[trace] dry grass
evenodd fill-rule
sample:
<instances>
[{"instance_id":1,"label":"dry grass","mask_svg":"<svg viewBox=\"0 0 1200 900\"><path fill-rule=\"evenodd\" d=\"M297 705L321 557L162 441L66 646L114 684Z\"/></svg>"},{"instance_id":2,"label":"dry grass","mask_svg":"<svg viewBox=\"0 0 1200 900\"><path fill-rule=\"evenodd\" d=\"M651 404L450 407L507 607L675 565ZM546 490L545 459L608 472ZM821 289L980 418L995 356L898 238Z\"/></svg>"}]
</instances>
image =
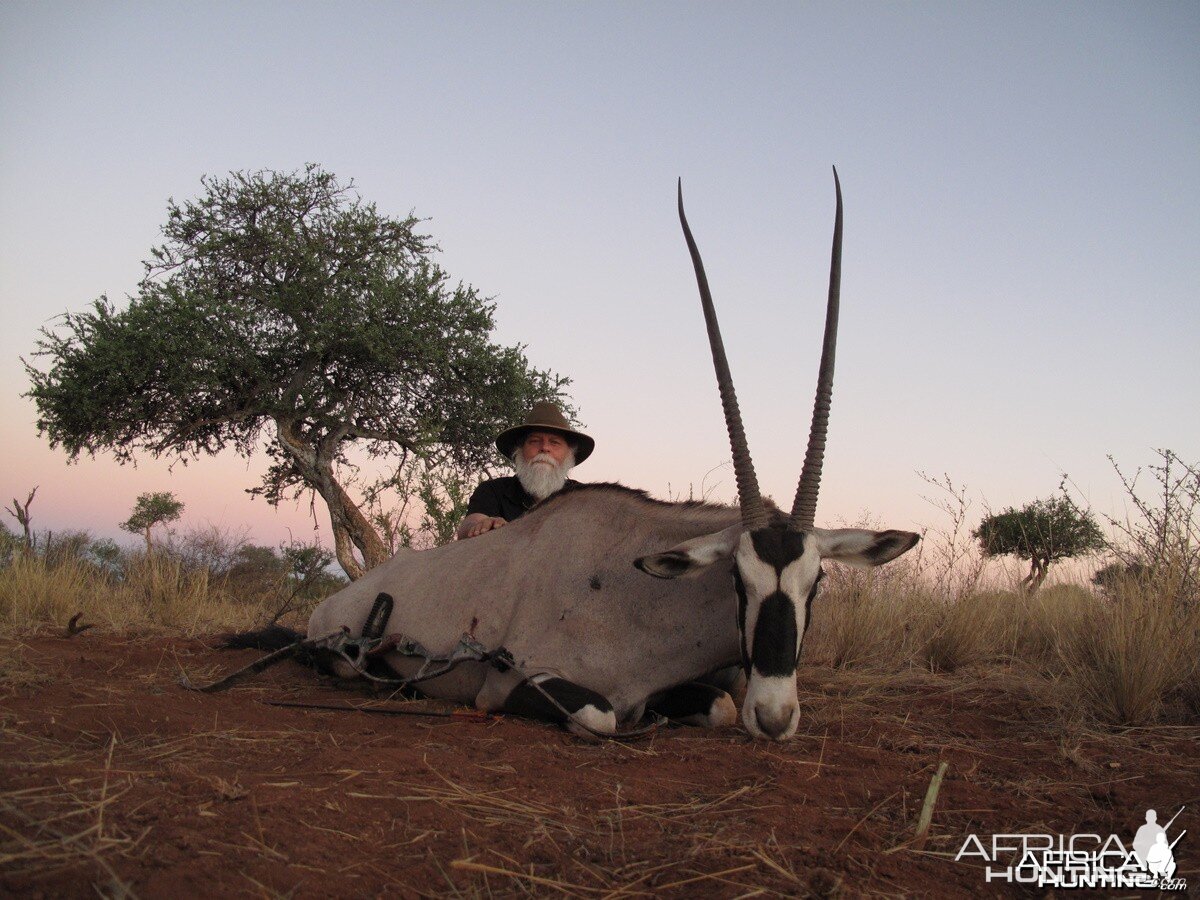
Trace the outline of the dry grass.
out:
<instances>
[{"instance_id":1,"label":"dry grass","mask_svg":"<svg viewBox=\"0 0 1200 900\"><path fill-rule=\"evenodd\" d=\"M725 834L738 820L761 808L778 807L762 796L770 785L763 779L734 787L691 786L681 798L651 802L630 801L620 781L604 785L612 803L591 807L559 798L559 803L547 802L509 788L490 789L441 772L426 761L427 775L418 781L388 782L388 798L417 809L428 803L459 816L463 842L460 854L441 870L448 890L458 896L489 896L493 892L528 891L540 896L548 891L567 896L652 896L714 880L754 891L760 886L739 879L781 876L797 884L797 877L777 848L746 841L743 834ZM522 860L504 855L491 846L486 835L497 830L523 835L528 858ZM631 833L643 835L651 828L656 840L674 848L667 862L646 859Z\"/></svg>"},{"instance_id":2,"label":"dry grass","mask_svg":"<svg viewBox=\"0 0 1200 900\"><path fill-rule=\"evenodd\" d=\"M249 627L259 623L270 612L263 606L248 604L214 589L203 569L189 569L177 560L143 556L132 564L120 581L85 561L72 557L54 564L43 557L17 555L8 566L0 568L0 633L9 634L65 627L72 616L81 611L83 622L121 631L131 629L163 629L190 637L223 629Z\"/></svg>"},{"instance_id":3,"label":"dry grass","mask_svg":"<svg viewBox=\"0 0 1200 900\"><path fill-rule=\"evenodd\" d=\"M549 806L512 797L512 791L483 791L456 783L434 771L434 775L448 787L410 786L404 800L431 800L462 815L465 823L514 827L529 835L526 848L539 843L547 853L541 864L519 861L488 848L481 851L472 849L473 833L464 831L463 856L450 862L450 871L471 876L466 896L490 896L494 889L573 896L657 896L677 890L682 897L705 882L716 882L737 888L736 893L765 893L762 878L780 876L796 885L802 883L785 860L779 861L779 848L747 841L742 834L725 838L730 815L747 816L763 805L757 798L766 785L758 783L715 792L698 790L695 796L669 802L624 803L619 784L609 785L615 805L594 810ZM624 833L642 823L651 823L657 840L675 848L668 862L643 860L638 847L628 847ZM465 886L451 881L447 872L447 884L459 895Z\"/></svg>"},{"instance_id":4,"label":"dry grass","mask_svg":"<svg viewBox=\"0 0 1200 900\"><path fill-rule=\"evenodd\" d=\"M433 774L442 784L408 786L408 791L393 799L402 802L432 802L461 814L465 821L473 822L489 827L517 827L531 835L543 835L550 840L576 837L579 830L577 813L545 804L531 798L518 796L514 789L482 790L465 786L431 768Z\"/></svg>"},{"instance_id":5,"label":"dry grass","mask_svg":"<svg viewBox=\"0 0 1200 900\"><path fill-rule=\"evenodd\" d=\"M1059 644L1065 671L1103 720L1125 725L1139 725L1159 720L1169 699L1182 698L1189 716L1194 720L1198 711L1194 700L1200 693L1197 684L1200 679L1200 609L1172 603L1172 595L1155 585L1131 581L1115 594L1111 602L1094 602L1087 620L1090 627L1078 627L1067 632Z\"/></svg>"},{"instance_id":6,"label":"dry grass","mask_svg":"<svg viewBox=\"0 0 1200 900\"><path fill-rule=\"evenodd\" d=\"M872 578L872 573L835 573L826 594L814 604L814 620L804 648L804 661L848 672L897 673L913 669L945 674L972 667L1004 666L1057 683L1099 722L1118 725L1177 721L1196 722L1200 714L1200 608L1179 604L1168 585L1128 580L1102 595L1078 585L1058 584L1031 595L1016 591L978 591L952 598L943 597L914 579Z\"/></svg>"},{"instance_id":7,"label":"dry grass","mask_svg":"<svg viewBox=\"0 0 1200 900\"><path fill-rule=\"evenodd\" d=\"M1200 710L1200 605L1181 603L1170 574L1119 580L1100 593L1075 584L1052 585L1031 596L1019 591L983 590L974 579L971 589L953 596L921 574L919 567L898 566L868 571L835 568L814 608L814 620L805 644L803 661L842 672L863 671L897 674L911 669L942 674L1004 665L1062 685L1099 722L1120 725L1197 720ZM15 635L62 627L79 611L84 622L119 631L163 631L189 636L256 626L271 616L275 597L252 603L230 595L201 568L189 567L177 559L152 556L133 559L118 578L75 556L52 562L43 557L18 555L0 571L0 634ZM10 683L24 667L7 665L0 669L0 682Z\"/></svg>"},{"instance_id":8,"label":"dry grass","mask_svg":"<svg viewBox=\"0 0 1200 900\"><path fill-rule=\"evenodd\" d=\"M33 688L50 680L50 676L39 670L29 658L24 647L18 644L6 648L0 655L0 697L6 692Z\"/></svg>"},{"instance_id":9,"label":"dry grass","mask_svg":"<svg viewBox=\"0 0 1200 900\"><path fill-rule=\"evenodd\" d=\"M128 783L116 785L111 771L112 755L116 741L110 743L103 773L88 785L74 784L68 790L58 785L11 790L0 794L0 868L12 872L35 871L42 875L89 862L108 877L108 890L117 896L129 895L128 887L117 874L112 864L116 858L133 854L146 834L132 836L106 822L106 809L117 802L128 789Z\"/></svg>"}]
</instances>

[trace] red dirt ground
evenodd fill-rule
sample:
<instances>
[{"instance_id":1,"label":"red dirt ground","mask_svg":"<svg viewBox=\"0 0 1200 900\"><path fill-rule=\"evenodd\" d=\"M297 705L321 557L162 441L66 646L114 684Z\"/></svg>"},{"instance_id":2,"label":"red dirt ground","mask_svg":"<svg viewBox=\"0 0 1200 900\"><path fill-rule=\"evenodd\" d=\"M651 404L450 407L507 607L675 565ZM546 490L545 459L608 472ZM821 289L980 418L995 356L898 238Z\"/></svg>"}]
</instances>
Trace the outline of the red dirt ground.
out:
<instances>
[{"instance_id":1,"label":"red dirt ground","mask_svg":"<svg viewBox=\"0 0 1200 900\"><path fill-rule=\"evenodd\" d=\"M1151 806L1165 819L1186 803L1181 825L1191 831L1175 849L1180 876L1199 884L1200 728L1183 726L1116 732L1059 724L1063 712L1039 699L1028 683L1007 672L872 679L808 667L801 671L802 725L796 738L785 745L751 741L740 727L714 731L670 727L635 743L586 744L550 726L514 719L403 718L271 707L265 699L364 704L368 698L327 684L289 661L222 695L197 695L176 686L181 667L199 681L256 659L255 652L219 653L198 640L124 637L90 631L70 639L44 635L0 642L0 892L22 897L357 896L663 895L675 897L920 895L924 896L1011 895L1017 889L985 882L981 863L953 860L969 833L1115 833L1127 843ZM910 843L927 789L940 761L950 764L923 849ZM444 704L412 703L409 709L450 709Z\"/></svg>"}]
</instances>

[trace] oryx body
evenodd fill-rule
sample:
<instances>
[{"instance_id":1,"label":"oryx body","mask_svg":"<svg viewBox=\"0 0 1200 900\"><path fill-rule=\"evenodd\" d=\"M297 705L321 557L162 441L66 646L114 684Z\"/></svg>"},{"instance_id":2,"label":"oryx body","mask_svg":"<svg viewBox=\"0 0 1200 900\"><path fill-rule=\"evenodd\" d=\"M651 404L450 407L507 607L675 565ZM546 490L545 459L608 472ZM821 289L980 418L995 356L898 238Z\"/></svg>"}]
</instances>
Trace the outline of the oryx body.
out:
<instances>
[{"instance_id":1,"label":"oryx body","mask_svg":"<svg viewBox=\"0 0 1200 900\"><path fill-rule=\"evenodd\" d=\"M507 648L516 667L541 682L535 692L518 672L476 662L421 686L426 693L482 707L553 718L544 699L548 692L586 727L607 733L648 706L675 718L711 725L730 721L737 713L728 694L696 680L739 661L748 680L741 718L751 734L783 741L794 734L800 720L795 671L824 559L878 566L911 549L919 538L914 532L817 529L814 520L832 389L840 283L842 203L839 184L824 340L808 446L792 512L786 515L760 496L703 266L679 201L680 217L696 274L728 430L740 506L662 503L619 485L590 485L555 496L505 528L431 551L401 554L322 603L310 619L309 636L314 639L343 627L360 634L380 592L396 601L383 633L418 641L428 652L447 652L465 632L486 649ZM388 664L404 676L410 675L418 665L394 652ZM355 671L343 661L344 675Z\"/></svg>"},{"instance_id":2,"label":"oryx body","mask_svg":"<svg viewBox=\"0 0 1200 900\"><path fill-rule=\"evenodd\" d=\"M422 552L403 552L320 604L309 619L309 636L315 638L345 626L358 635L376 596L382 591L397 599L384 634L404 634L434 652L447 652L465 632L488 648L505 647L525 673L551 675L589 690L606 699L617 722L638 716L651 696L738 663L740 657L735 595L728 567L712 567L697 577L671 583L647 577L633 566L634 559L738 524L738 508L698 503L663 503L620 485L596 484L560 493L503 529ZM500 710L517 681L489 665L466 663L451 674L421 685L422 693ZM400 673L410 675L415 663L393 654L386 662Z\"/></svg>"}]
</instances>

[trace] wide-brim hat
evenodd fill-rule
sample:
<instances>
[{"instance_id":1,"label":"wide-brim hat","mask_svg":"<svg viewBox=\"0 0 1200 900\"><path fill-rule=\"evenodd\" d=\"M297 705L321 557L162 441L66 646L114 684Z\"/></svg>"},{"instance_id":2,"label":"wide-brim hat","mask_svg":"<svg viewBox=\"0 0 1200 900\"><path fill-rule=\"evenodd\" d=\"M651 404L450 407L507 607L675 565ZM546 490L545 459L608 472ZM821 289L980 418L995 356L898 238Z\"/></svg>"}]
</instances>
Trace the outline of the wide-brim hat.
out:
<instances>
[{"instance_id":1,"label":"wide-brim hat","mask_svg":"<svg viewBox=\"0 0 1200 900\"><path fill-rule=\"evenodd\" d=\"M594 441L590 436L572 429L559 407L553 403L543 401L534 404L526 418L520 425L507 429L496 438L495 444L502 455L507 459L511 459L515 451L523 442L529 433L535 431L543 431L561 434L574 444L575 461L577 465L587 459L594 449Z\"/></svg>"}]
</instances>

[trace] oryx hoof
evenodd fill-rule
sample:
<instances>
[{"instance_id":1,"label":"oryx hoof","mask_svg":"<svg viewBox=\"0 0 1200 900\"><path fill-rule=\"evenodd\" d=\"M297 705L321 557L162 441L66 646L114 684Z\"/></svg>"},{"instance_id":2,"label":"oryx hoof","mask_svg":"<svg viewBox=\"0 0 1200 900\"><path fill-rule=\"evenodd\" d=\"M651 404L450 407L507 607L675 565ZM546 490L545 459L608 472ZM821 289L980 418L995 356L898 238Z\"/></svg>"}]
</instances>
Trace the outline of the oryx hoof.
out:
<instances>
[{"instance_id":1,"label":"oryx hoof","mask_svg":"<svg viewBox=\"0 0 1200 900\"><path fill-rule=\"evenodd\" d=\"M617 722L615 714L611 707L606 710L588 704L575 711L572 718L566 722L566 727L572 734L587 740L600 740L601 736L615 734L617 730Z\"/></svg>"}]
</instances>

